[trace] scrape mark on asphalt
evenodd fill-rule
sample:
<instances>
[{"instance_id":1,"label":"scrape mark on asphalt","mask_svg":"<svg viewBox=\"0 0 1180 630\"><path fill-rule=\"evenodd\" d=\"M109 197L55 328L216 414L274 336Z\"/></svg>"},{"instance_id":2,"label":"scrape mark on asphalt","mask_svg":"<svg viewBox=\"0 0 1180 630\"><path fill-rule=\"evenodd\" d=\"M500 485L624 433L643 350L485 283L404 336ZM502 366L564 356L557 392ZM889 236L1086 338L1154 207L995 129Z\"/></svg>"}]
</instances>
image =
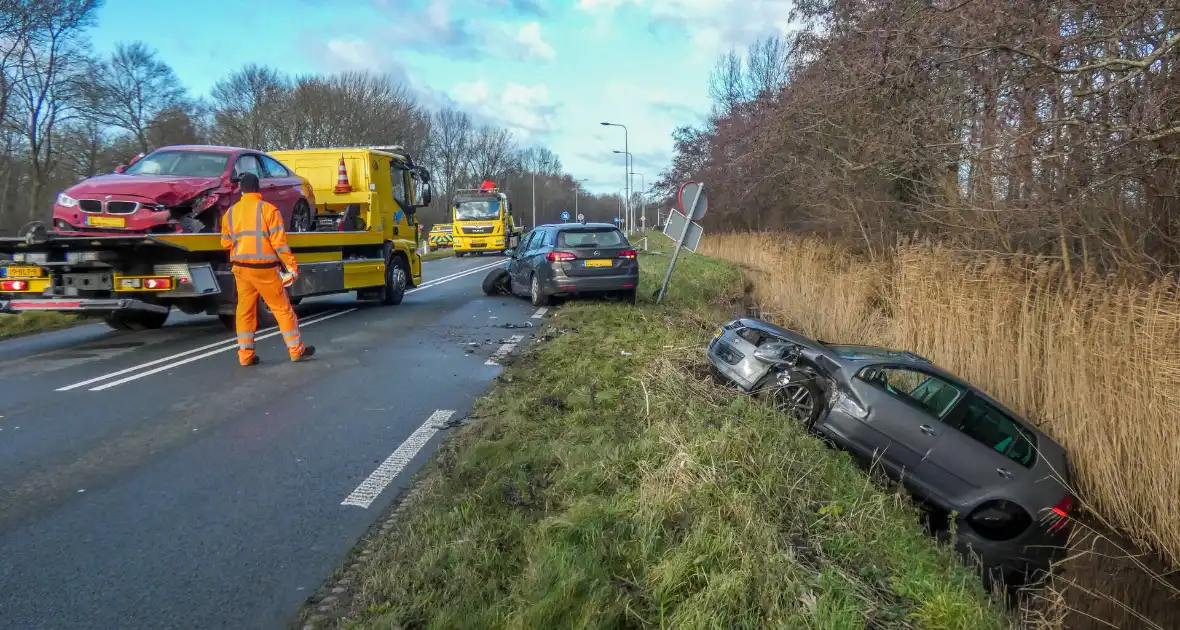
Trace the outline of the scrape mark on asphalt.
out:
<instances>
[{"instance_id":1,"label":"scrape mark on asphalt","mask_svg":"<svg viewBox=\"0 0 1180 630\"><path fill-rule=\"evenodd\" d=\"M507 355L513 351L518 343L524 339L523 335L514 335L495 352L484 364L494 366L499 365L499 361L503 360Z\"/></svg>"},{"instance_id":2,"label":"scrape mark on asphalt","mask_svg":"<svg viewBox=\"0 0 1180 630\"><path fill-rule=\"evenodd\" d=\"M355 506L367 509L372 503L404 469L414 457L439 430L441 425L447 421L456 412L453 410L436 410L432 415L359 485L340 505Z\"/></svg>"}]
</instances>

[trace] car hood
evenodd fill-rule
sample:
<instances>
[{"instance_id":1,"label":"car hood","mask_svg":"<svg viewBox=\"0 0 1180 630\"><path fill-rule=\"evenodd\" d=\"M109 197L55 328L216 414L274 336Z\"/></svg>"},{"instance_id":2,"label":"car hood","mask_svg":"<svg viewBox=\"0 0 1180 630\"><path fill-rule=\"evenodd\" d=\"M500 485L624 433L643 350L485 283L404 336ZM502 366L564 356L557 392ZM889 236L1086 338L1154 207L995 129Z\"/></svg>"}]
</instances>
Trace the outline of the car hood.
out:
<instances>
[{"instance_id":1,"label":"car hood","mask_svg":"<svg viewBox=\"0 0 1180 630\"><path fill-rule=\"evenodd\" d=\"M192 198L210 189L220 187L223 182L218 178L212 178L111 174L89 178L67 189L64 193L76 199L83 198L100 198L106 195L122 195L146 198L164 205L174 205Z\"/></svg>"}]
</instances>

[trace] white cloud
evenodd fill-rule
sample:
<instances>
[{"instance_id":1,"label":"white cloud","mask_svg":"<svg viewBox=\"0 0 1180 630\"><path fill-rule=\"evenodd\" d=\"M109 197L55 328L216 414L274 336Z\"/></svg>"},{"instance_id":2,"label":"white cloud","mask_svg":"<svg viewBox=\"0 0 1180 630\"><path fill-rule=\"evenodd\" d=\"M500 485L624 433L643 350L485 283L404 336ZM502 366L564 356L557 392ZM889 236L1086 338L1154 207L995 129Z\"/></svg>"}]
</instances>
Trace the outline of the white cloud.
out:
<instances>
[{"instance_id":1,"label":"white cloud","mask_svg":"<svg viewBox=\"0 0 1180 630\"><path fill-rule=\"evenodd\" d=\"M531 57L552 61L556 59L556 52L552 46L542 38L541 27L538 22L530 22L521 26L516 35L516 42L521 45L524 51Z\"/></svg>"},{"instance_id":2,"label":"white cloud","mask_svg":"<svg viewBox=\"0 0 1180 630\"><path fill-rule=\"evenodd\" d=\"M731 0L579 0L576 6L580 11L601 16L608 16L628 5L632 5L656 23L677 26L689 32L695 55L701 59L711 59L733 47L741 49L760 37L770 34L787 32L791 27L790 16L793 6L792 0L753 0L742 2Z\"/></svg>"},{"instance_id":3,"label":"white cloud","mask_svg":"<svg viewBox=\"0 0 1180 630\"><path fill-rule=\"evenodd\" d=\"M473 82L455 84L451 89L450 94L457 104L480 119L504 125L525 139L536 134L543 134L555 130L556 107L551 100L548 87L542 84L528 86L510 82L497 89L481 79Z\"/></svg>"}]
</instances>

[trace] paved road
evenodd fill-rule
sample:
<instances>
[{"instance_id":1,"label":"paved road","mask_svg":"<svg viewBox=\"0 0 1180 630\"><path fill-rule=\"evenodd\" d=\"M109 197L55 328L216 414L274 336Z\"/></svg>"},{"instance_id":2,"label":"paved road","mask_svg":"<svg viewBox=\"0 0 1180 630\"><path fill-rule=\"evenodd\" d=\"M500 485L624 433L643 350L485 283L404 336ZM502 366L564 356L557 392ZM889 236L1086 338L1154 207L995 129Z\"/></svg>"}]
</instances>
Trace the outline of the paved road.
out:
<instances>
[{"instance_id":1,"label":"paved road","mask_svg":"<svg viewBox=\"0 0 1180 630\"><path fill-rule=\"evenodd\" d=\"M460 419L499 371L493 360L507 338L525 331L505 329L506 324L538 323L526 301L482 296L480 285L486 267L504 259L444 259L425 264L426 282L396 307L360 306L349 296L310 301L299 308L306 341L317 346L317 357L303 364L288 363L278 334L260 342L261 367L238 368L231 336L211 317L177 317L164 330L121 334L96 325L0 343L0 627L5 629L280 628L293 622L300 604L328 575L434 449L442 434L430 428L450 410Z\"/></svg>"}]
</instances>

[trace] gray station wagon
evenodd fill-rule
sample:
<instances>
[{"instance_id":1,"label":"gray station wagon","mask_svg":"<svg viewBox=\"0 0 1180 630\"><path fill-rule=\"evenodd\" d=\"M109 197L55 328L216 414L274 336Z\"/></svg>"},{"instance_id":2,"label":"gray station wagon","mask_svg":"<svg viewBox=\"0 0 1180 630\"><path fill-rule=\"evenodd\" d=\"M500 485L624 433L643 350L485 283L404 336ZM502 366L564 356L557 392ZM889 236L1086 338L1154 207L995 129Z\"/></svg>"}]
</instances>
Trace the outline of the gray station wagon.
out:
<instances>
[{"instance_id":1,"label":"gray station wagon","mask_svg":"<svg viewBox=\"0 0 1180 630\"><path fill-rule=\"evenodd\" d=\"M1073 500L1069 488L1069 463L1064 447L984 392L914 353L874 347L821 342L758 319L734 319L718 329L708 348L708 358L721 375L741 389L767 398L780 410L865 461L877 462L891 477L902 480L919 501L943 516L957 514L957 542L961 551L972 550L983 560L988 582L998 570L1007 583L1022 582L1044 570L1061 555L1066 539Z\"/></svg>"}]
</instances>

